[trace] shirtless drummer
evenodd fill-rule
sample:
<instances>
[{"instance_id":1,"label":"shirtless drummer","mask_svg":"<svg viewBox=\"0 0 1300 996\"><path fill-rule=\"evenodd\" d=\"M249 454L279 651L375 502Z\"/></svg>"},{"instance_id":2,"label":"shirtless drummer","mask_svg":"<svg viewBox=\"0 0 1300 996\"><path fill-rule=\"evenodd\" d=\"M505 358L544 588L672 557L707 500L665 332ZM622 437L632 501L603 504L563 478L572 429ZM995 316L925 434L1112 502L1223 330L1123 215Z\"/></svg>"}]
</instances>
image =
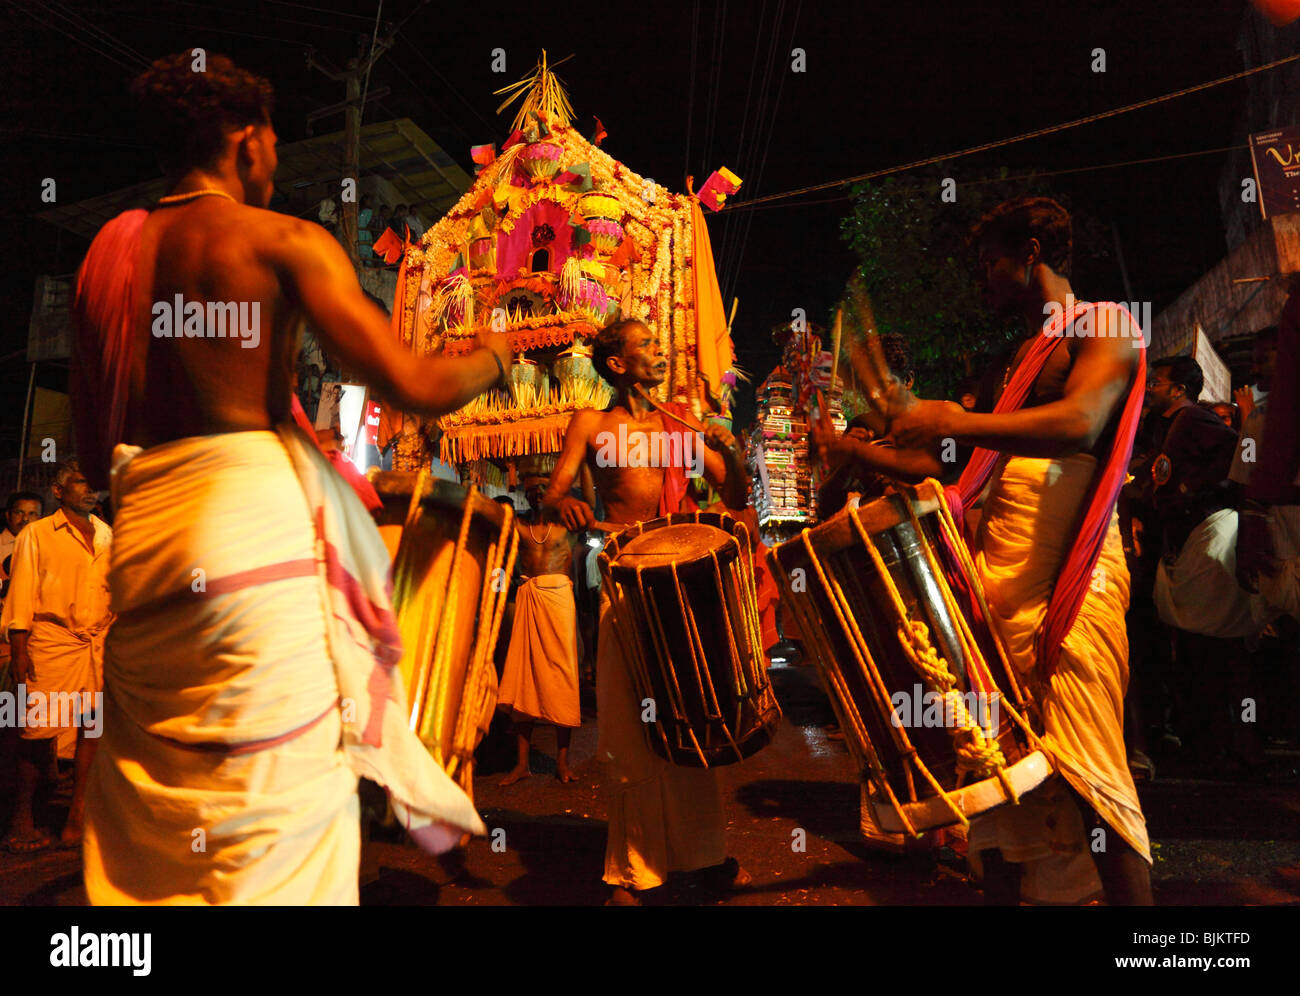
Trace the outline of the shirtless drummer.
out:
<instances>
[{"instance_id":1,"label":"shirtless drummer","mask_svg":"<svg viewBox=\"0 0 1300 996\"><path fill-rule=\"evenodd\" d=\"M601 598L597 672L598 756L605 764L608 829L604 881L613 887L610 905L638 905L640 893L664 884L670 872L706 871L707 877L723 887L743 886L751 880L735 860L726 857L722 803L716 770L673 766L650 750L641 719L641 708L614 631L608 590ZM604 410L584 410L574 415L543 503L558 512L566 528L576 532L590 527L595 519L590 505L568 494L584 462L589 466L611 522L628 525L694 506L685 494L687 466L645 466L645 459L627 459L651 438L662 440L681 427L652 406L645 393L664 382L668 368L656 335L641 321L624 319L605 327L597 338L592 360L598 372L617 390L616 399ZM730 432L711 424L705 433L688 436L676 454L692 456L703 476L721 491L728 507L745 507L748 481L744 458ZM690 419L687 407L664 405L669 410Z\"/></svg>"}]
</instances>

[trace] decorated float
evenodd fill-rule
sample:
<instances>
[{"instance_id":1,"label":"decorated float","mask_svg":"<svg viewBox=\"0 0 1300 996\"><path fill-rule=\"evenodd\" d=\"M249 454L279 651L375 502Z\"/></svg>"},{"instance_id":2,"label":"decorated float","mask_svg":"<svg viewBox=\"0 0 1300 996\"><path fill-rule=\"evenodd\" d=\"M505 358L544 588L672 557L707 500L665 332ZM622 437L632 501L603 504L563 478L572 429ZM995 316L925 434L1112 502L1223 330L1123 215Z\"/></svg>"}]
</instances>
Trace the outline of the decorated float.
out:
<instances>
[{"instance_id":1,"label":"decorated float","mask_svg":"<svg viewBox=\"0 0 1300 996\"><path fill-rule=\"evenodd\" d=\"M474 148L478 178L453 209L403 252L392 321L397 335L417 355L458 355L474 348L477 334L494 330L508 334L517 357L508 373L508 389L490 391L440 420L421 420L387 411L379 444L394 443L393 470L418 471L434 455L459 470L462 481L504 483L524 464L544 470L559 450L574 411L607 405L612 391L592 366L592 341L605 324L618 317L640 318L657 334L670 371L655 400L688 403L698 415L729 417L732 349L700 201L715 210L740 181L724 170L714 174L697 195L677 194L628 168L598 147L605 135L598 119L590 141L574 127L572 106L543 54L534 74L506 89L501 111L520 99L511 132L502 145Z\"/></svg>"}]
</instances>

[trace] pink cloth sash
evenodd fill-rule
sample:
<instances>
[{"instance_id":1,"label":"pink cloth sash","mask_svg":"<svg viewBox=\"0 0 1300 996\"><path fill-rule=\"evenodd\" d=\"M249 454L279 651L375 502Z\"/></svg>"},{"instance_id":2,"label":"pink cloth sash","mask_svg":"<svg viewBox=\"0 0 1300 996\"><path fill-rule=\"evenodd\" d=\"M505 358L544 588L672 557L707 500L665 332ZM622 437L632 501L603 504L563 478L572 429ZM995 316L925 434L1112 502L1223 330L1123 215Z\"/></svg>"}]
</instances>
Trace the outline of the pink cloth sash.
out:
<instances>
[{"instance_id":1,"label":"pink cloth sash","mask_svg":"<svg viewBox=\"0 0 1300 996\"><path fill-rule=\"evenodd\" d=\"M1110 452L1097 471L1085 497L1082 516L1074 544L1067 555L1053 592L1039 639L1038 656L1044 678L1054 673L1063 640L1073 625L1085 597L1127 469L1142 408L1146 376L1146 347L1142 338L1136 371L1130 386ZM1129 319L1132 336L1142 336L1135 318L1121 305L1077 303L1045 325L1016 370L994 409L995 413L1015 411L1022 407L1050 355L1076 320L1087 311L1100 306L1115 307ZM984 491L1001 453L995 449L977 448L957 484L944 490L954 520L964 527L964 510Z\"/></svg>"},{"instance_id":2,"label":"pink cloth sash","mask_svg":"<svg viewBox=\"0 0 1300 996\"><path fill-rule=\"evenodd\" d=\"M148 211L139 208L120 214L97 232L77 276L73 303L74 347L71 368L71 395L74 399L74 422L80 466L90 485L98 490L108 489L112 448L124 440L129 384L133 363L134 294L140 236Z\"/></svg>"}]
</instances>

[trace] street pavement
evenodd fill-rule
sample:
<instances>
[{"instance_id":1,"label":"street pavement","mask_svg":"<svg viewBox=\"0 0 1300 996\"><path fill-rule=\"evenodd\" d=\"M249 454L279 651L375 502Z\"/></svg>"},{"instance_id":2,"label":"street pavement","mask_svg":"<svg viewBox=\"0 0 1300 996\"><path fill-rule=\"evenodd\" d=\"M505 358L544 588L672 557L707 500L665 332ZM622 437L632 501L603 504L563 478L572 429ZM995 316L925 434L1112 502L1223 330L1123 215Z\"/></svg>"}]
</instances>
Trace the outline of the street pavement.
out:
<instances>
[{"instance_id":1,"label":"street pavement","mask_svg":"<svg viewBox=\"0 0 1300 996\"><path fill-rule=\"evenodd\" d=\"M829 709L802 668L774 672L786 714L774 743L744 763L721 769L729 851L750 872L754 883L744 891L726 896L685 875L646 895L651 905L962 905L982 902L959 857L950 851L895 855L870 850L859 837L859 794L852 763L842 743L828 738ZM570 762L580 780L564 786L554 776L554 731L539 725L533 734L532 776L508 788L497 785L513 756L509 738L497 730L482 754L473 792L492 837L471 842L460 864L425 856L393 831L372 824L361 858L362 905L599 905L608 894L601 882L606 820L595 753L595 718L588 701L582 728L574 733ZM1195 777L1173 756L1160 755L1156 781L1139 789L1153 844L1155 898L1159 905L1300 905L1300 782L1294 776L1244 782ZM86 903L78 852L53 850L23 856L0 853L0 904L77 905ZM1300 750L1275 748L1268 757L1274 769L1300 768ZM66 786L43 814L56 831L66 810Z\"/></svg>"}]
</instances>

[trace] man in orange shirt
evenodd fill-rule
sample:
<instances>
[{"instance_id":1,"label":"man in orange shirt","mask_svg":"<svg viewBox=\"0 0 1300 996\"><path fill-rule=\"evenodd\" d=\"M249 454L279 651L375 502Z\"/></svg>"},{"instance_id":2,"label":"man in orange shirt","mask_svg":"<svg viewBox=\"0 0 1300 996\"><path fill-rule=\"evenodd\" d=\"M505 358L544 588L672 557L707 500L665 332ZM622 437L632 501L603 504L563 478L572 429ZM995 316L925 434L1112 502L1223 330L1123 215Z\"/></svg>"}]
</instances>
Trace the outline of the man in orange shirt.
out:
<instances>
[{"instance_id":1,"label":"man in orange shirt","mask_svg":"<svg viewBox=\"0 0 1300 996\"><path fill-rule=\"evenodd\" d=\"M75 461L60 467L53 490L61 505L58 511L25 527L17 538L12 556L10 586L0 623L12 647L12 674L17 687L15 720L20 726L19 785L15 814L4 846L17 853L37 851L53 843L48 833L34 824L33 797L51 767L53 749L60 757L76 759L72 802L61 842L69 846L81 840L85 784L102 716L104 638L111 622L107 581L111 529L90 512L97 499Z\"/></svg>"}]
</instances>

